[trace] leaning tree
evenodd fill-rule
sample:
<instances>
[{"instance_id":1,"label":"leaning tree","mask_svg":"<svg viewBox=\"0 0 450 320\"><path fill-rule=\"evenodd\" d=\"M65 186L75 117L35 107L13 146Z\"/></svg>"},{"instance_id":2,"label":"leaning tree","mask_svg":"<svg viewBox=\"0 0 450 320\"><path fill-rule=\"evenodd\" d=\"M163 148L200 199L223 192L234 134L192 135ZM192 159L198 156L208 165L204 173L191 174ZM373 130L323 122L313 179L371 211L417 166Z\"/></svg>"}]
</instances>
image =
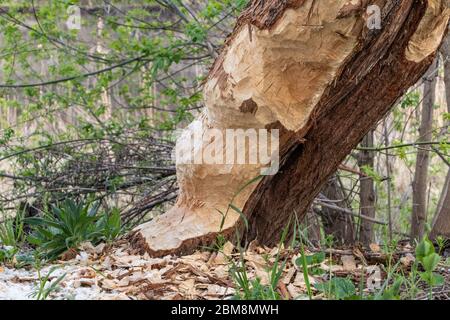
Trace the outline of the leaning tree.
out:
<instances>
[{"instance_id":1,"label":"leaning tree","mask_svg":"<svg viewBox=\"0 0 450 320\"><path fill-rule=\"evenodd\" d=\"M261 165L229 164L220 166L212 164L177 164L177 175L180 191L177 202L168 212L136 229L133 235L133 243L154 256L191 251L200 245L210 244L220 233L228 237L238 228L246 239L257 238L260 243L271 245L279 241L280 234L294 213L300 219L304 217L315 197L343 160L377 122L382 119L399 98L423 75L432 62L446 32L450 12L445 0L264 0L252 0L238 19L236 25L212 67L204 85L205 112L186 129L186 133L199 134L203 137L202 146L207 147L219 143L204 134L209 129L225 130L232 128L279 129L279 141L280 169L277 174L255 179L260 173ZM381 25L370 23L377 18L378 8ZM194 155L199 149L194 146L192 151Z\"/></svg>"}]
</instances>

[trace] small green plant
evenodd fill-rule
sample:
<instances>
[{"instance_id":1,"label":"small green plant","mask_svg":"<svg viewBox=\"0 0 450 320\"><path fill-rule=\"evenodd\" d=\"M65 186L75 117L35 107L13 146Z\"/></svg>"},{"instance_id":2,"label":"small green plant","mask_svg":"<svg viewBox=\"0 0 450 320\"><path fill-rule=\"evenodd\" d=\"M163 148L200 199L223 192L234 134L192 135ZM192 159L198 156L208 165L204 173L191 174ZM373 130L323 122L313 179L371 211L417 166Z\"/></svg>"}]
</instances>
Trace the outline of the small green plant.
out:
<instances>
[{"instance_id":1,"label":"small green plant","mask_svg":"<svg viewBox=\"0 0 450 320\"><path fill-rule=\"evenodd\" d=\"M230 259L230 274L236 286L236 290L235 299L240 300L281 300L282 298L278 292L277 287L283 273L285 267L286 261L280 262L280 253L278 253L272 266L266 270L269 276L269 283L266 285L262 284L260 278L256 277L256 279L250 280L248 276L244 257L242 255L238 263L236 263Z\"/></svg>"},{"instance_id":2,"label":"small green plant","mask_svg":"<svg viewBox=\"0 0 450 320\"><path fill-rule=\"evenodd\" d=\"M302 266L303 274L305 282L307 288L307 292L309 299L312 299L312 292L310 283L309 278L308 265L307 257L305 254L303 243L300 237L300 249L301 257L296 260L295 263L300 266L301 265Z\"/></svg>"},{"instance_id":3,"label":"small green plant","mask_svg":"<svg viewBox=\"0 0 450 320\"><path fill-rule=\"evenodd\" d=\"M205 246L204 249L209 251L216 252L222 252L225 244L226 244L227 240L227 238L221 233L219 233L216 237L216 238L212 245L210 246Z\"/></svg>"},{"instance_id":4,"label":"small green plant","mask_svg":"<svg viewBox=\"0 0 450 320\"><path fill-rule=\"evenodd\" d=\"M375 295L375 299L380 300L398 300L400 299L400 295L401 287L405 280L402 276L398 276L394 281L391 286L390 286L383 290L380 290L380 292L376 297Z\"/></svg>"},{"instance_id":5,"label":"small green plant","mask_svg":"<svg viewBox=\"0 0 450 320\"><path fill-rule=\"evenodd\" d=\"M18 251L19 250L15 247L9 246L5 246L1 247L0 245L0 263L12 263L14 258L14 257Z\"/></svg>"},{"instance_id":6,"label":"small green plant","mask_svg":"<svg viewBox=\"0 0 450 320\"><path fill-rule=\"evenodd\" d=\"M310 300L312 299L312 291L309 277L310 273L315 274L320 274L324 272L321 269L316 267L316 266L324 261L326 257L324 252L316 253L312 255L306 255L305 252L304 240L306 240L305 231L300 228L299 225L298 219L296 218L294 226L294 239L298 232L298 234L300 257L296 259L295 264L302 268L305 284L307 289L307 293Z\"/></svg>"},{"instance_id":7,"label":"small green plant","mask_svg":"<svg viewBox=\"0 0 450 320\"><path fill-rule=\"evenodd\" d=\"M437 245L438 245L439 251L438 249L438 253L440 256L448 244L448 239L442 236L437 236L435 240Z\"/></svg>"},{"instance_id":8,"label":"small green plant","mask_svg":"<svg viewBox=\"0 0 450 320\"><path fill-rule=\"evenodd\" d=\"M387 276L383 284L374 295L370 295L365 298L371 300L396 300L400 299L400 294L401 286L405 283L405 279L403 275L399 273L399 269L400 261L398 261L395 265L391 266L391 259L389 256L388 261L388 266L384 267L387 274Z\"/></svg>"},{"instance_id":9,"label":"small green plant","mask_svg":"<svg viewBox=\"0 0 450 320\"><path fill-rule=\"evenodd\" d=\"M68 249L76 248L83 242L89 241L95 244L102 240L111 241L121 233L120 216L118 210L114 210L110 213L99 214L99 205L95 203L93 204L86 204L82 202L76 202L70 199L65 201L59 206L53 206L51 212L46 213L43 217L36 217L24 219L33 227L34 232L28 236L28 241L32 244L48 259L53 260Z\"/></svg>"},{"instance_id":10,"label":"small green plant","mask_svg":"<svg viewBox=\"0 0 450 320\"><path fill-rule=\"evenodd\" d=\"M354 299L358 298L356 295L356 288L353 282L349 278L344 278L334 277L328 281L321 283L315 284L315 288L326 295L327 297L340 300Z\"/></svg>"},{"instance_id":11,"label":"small green plant","mask_svg":"<svg viewBox=\"0 0 450 320\"><path fill-rule=\"evenodd\" d=\"M277 290L278 285L281 278L287 262L287 258L283 261L281 261L281 250L278 250L273 263L271 267L266 268L268 274L269 282L267 285L263 285L257 276L256 279L250 280L247 274L247 272L243 250L244 249L240 248L240 259L237 264L230 258L230 274L236 286L236 290L235 299L240 300L281 300L282 297ZM290 222L288 224L283 231L278 247L282 248L287 238ZM236 235L237 239L237 243L241 243L238 231ZM266 264L269 266L269 262L267 258Z\"/></svg>"},{"instance_id":12,"label":"small green plant","mask_svg":"<svg viewBox=\"0 0 450 320\"><path fill-rule=\"evenodd\" d=\"M230 275L234 282L236 287L235 299L242 300L278 300L282 298L277 291L277 287L285 266L287 260L280 262L280 255L279 251L272 266L266 270L268 271L270 281L268 285L263 285L258 277L256 279L250 280L248 276L244 256L243 250L239 245L240 255L240 259L237 264L230 258ZM222 218L219 230L222 231L225 222L230 210L232 210L239 214L243 223L245 228L248 229L248 220L242 211L233 204L235 198L246 188L250 185L261 179L264 176L257 176L246 183L234 194L225 212L217 210L222 217ZM220 232L212 249L213 250L221 251L226 240ZM284 231L281 238L280 244L284 243L288 232L288 226ZM236 243L241 244L241 239L238 231L236 231Z\"/></svg>"},{"instance_id":13,"label":"small green plant","mask_svg":"<svg viewBox=\"0 0 450 320\"><path fill-rule=\"evenodd\" d=\"M0 244L5 245L3 246L19 247L24 239L24 221L22 212L18 212L14 218L8 218L4 220L4 221L0 223Z\"/></svg>"},{"instance_id":14,"label":"small green plant","mask_svg":"<svg viewBox=\"0 0 450 320\"><path fill-rule=\"evenodd\" d=\"M102 235L102 240L109 242L113 241L115 239L120 235L122 231L121 218L119 209L113 208L109 214L107 213L103 214L97 222L96 225L96 229L99 230Z\"/></svg>"},{"instance_id":15,"label":"small green plant","mask_svg":"<svg viewBox=\"0 0 450 320\"><path fill-rule=\"evenodd\" d=\"M327 234L329 235L325 235L321 240L321 245L327 248L332 248L335 242L334 235L332 234Z\"/></svg>"},{"instance_id":16,"label":"small green plant","mask_svg":"<svg viewBox=\"0 0 450 320\"><path fill-rule=\"evenodd\" d=\"M280 300L281 298L280 294L276 290L276 285L274 288L273 283L278 279L271 279L270 284L264 286L259 278L252 280L249 279L248 276L245 263L242 258L237 264L231 261L230 273L231 277L234 281L236 286L236 293L234 298L238 300Z\"/></svg>"},{"instance_id":17,"label":"small green plant","mask_svg":"<svg viewBox=\"0 0 450 320\"><path fill-rule=\"evenodd\" d=\"M315 265L322 263L326 258L326 256L324 252L319 252L311 255L303 255L302 253L301 257L297 258L296 263L298 265L300 265L300 260L303 260L303 257L305 261L308 266Z\"/></svg>"},{"instance_id":18,"label":"small green plant","mask_svg":"<svg viewBox=\"0 0 450 320\"><path fill-rule=\"evenodd\" d=\"M424 271L419 273L420 278L428 284L430 288L430 299L432 299L432 291L433 287L441 285L444 283L444 276L434 273L441 259L441 258L435 251L433 243L425 236L422 241L416 246L416 258L418 263L423 267ZM415 266L417 269L417 262Z\"/></svg>"},{"instance_id":19,"label":"small green plant","mask_svg":"<svg viewBox=\"0 0 450 320\"><path fill-rule=\"evenodd\" d=\"M33 265L34 259L31 251L27 251L21 252L18 247L6 246L0 246L0 263L4 263L16 268L21 268L27 266Z\"/></svg>"},{"instance_id":20,"label":"small green plant","mask_svg":"<svg viewBox=\"0 0 450 320\"><path fill-rule=\"evenodd\" d=\"M14 264L15 258L19 251L19 249L24 238L24 225L22 216L22 213L17 213L16 218L8 218L0 223L0 263L5 263Z\"/></svg>"},{"instance_id":21,"label":"small green plant","mask_svg":"<svg viewBox=\"0 0 450 320\"><path fill-rule=\"evenodd\" d=\"M37 300L46 300L52 292L57 290L60 283L66 275L65 273L58 277L55 281L51 282L50 276L59 268L57 266L50 269L48 273L44 277L41 273L40 266L38 265L36 266L38 277L38 285L34 291L31 296Z\"/></svg>"},{"instance_id":22,"label":"small green plant","mask_svg":"<svg viewBox=\"0 0 450 320\"><path fill-rule=\"evenodd\" d=\"M418 277L417 263L414 263L414 264L411 269L411 272L406 276L405 277L405 283L404 281L405 288L406 298L412 300L416 299L417 295L419 291L420 279L419 275Z\"/></svg>"}]
</instances>

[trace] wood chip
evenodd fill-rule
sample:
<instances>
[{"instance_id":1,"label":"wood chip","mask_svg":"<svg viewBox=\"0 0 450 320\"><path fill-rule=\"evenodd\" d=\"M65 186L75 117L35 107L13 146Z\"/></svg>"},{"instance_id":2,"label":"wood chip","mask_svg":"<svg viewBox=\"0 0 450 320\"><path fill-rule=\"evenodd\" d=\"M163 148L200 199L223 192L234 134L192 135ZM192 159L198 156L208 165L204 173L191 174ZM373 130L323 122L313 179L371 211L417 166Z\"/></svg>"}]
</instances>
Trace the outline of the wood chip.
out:
<instances>
[{"instance_id":1,"label":"wood chip","mask_svg":"<svg viewBox=\"0 0 450 320\"><path fill-rule=\"evenodd\" d=\"M197 291L195 287L195 280L193 279L189 279L180 283L179 288L180 292L185 296L190 299L195 297L197 295Z\"/></svg>"},{"instance_id":2,"label":"wood chip","mask_svg":"<svg viewBox=\"0 0 450 320\"><path fill-rule=\"evenodd\" d=\"M369 246L369 247L371 250L371 251L376 253L381 252L381 249L379 245L374 243L371 243Z\"/></svg>"},{"instance_id":3,"label":"wood chip","mask_svg":"<svg viewBox=\"0 0 450 320\"><path fill-rule=\"evenodd\" d=\"M291 283L286 286L287 290L292 298L295 299L299 297L299 296L303 294L303 291L298 288L299 287L293 286L295 285Z\"/></svg>"},{"instance_id":4,"label":"wood chip","mask_svg":"<svg viewBox=\"0 0 450 320\"><path fill-rule=\"evenodd\" d=\"M97 276L96 272L92 269L81 269L78 273L77 275L81 278L95 278Z\"/></svg>"},{"instance_id":5,"label":"wood chip","mask_svg":"<svg viewBox=\"0 0 450 320\"><path fill-rule=\"evenodd\" d=\"M404 257L400 258L400 262L401 262L403 266L408 267L412 265L415 261L415 257L410 253L407 253Z\"/></svg>"},{"instance_id":6,"label":"wood chip","mask_svg":"<svg viewBox=\"0 0 450 320\"><path fill-rule=\"evenodd\" d=\"M281 294L284 299L289 300L291 297L289 291L287 289L286 285L281 281L279 281L278 284L278 289L279 289Z\"/></svg>"},{"instance_id":7,"label":"wood chip","mask_svg":"<svg viewBox=\"0 0 450 320\"><path fill-rule=\"evenodd\" d=\"M79 247L80 250L83 251L87 252L89 254L96 254L96 252L95 248L91 242L84 242L80 244Z\"/></svg>"},{"instance_id":8,"label":"wood chip","mask_svg":"<svg viewBox=\"0 0 450 320\"><path fill-rule=\"evenodd\" d=\"M216 296L222 296L234 294L235 290L232 288L222 286L215 284L209 284L207 287L207 289L205 295Z\"/></svg>"},{"instance_id":9,"label":"wood chip","mask_svg":"<svg viewBox=\"0 0 450 320\"><path fill-rule=\"evenodd\" d=\"M297 272L296 276L293 283L295 286L306 289L306 283L304 277L303 272ZM316 279L313 276L309 276L308 278L311 286L317 283Z\"/></svg>"},{"instance_id":10,"label":"wood chip","mask_svg":"<svg viewBox=\"0 0 450 320\"><path fill-rule=\"evenodd\" d=\"M76 249L70 249L66 251L61 255L60 260L65 261L69 261L75 259L77 257L78 253Z\"/></svg>"},{"instance_id":11,"label":"wood chip","mask_svg":"<svg viewBox=\"0 0 450 320\"><path fill-rule=\"evenodd\" d=\"M357 267L355 259L353 255L344 255L340 257L342 258L341 259L343 266L344 271L347 271L351 272L357 269Z\"/></svg>"},{"instance_id":12,"label":"wood chip","mask_svg":"<svg viewBox=\"0 0 450 320\"><path fill-rule=\"evenodd\" d=\"M115 281L113 280L107 279L103 279L100 283L100 284L103 289L109 290L113 290L117 288L117 285Z\"/></svg>"},{"instance_id":13,"label":"wood chip","mask_svg":"<svg viewBox=\"0 0 450 320\"><path fill-rule=\"evenodd\" d=\"M96 281L95 280L90 278L86 279L82 278L82 279L75 280L73 283L73 287L75 288L84 287L90 287L96 285Z\"/></svg>"},{"instance_id":14,"label":"wood chip","mask_svg":"<svg viewBox=\"0 0 450 320\"><path fill-rule=\"evenodd\" d=\"M289 284L291 281L296 271L296 269L294 268L290 268L287 272L285 276L283 277L283 281L285 284Z\"/></svg>"}]
</instances>

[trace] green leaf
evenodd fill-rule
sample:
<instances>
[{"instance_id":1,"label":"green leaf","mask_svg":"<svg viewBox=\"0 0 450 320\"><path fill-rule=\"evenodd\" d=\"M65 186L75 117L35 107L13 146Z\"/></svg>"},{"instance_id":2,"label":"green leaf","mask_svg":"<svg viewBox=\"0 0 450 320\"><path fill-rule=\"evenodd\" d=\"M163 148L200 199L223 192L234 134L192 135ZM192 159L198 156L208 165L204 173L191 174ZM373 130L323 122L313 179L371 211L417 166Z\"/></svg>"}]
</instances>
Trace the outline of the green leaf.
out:
<instances>
[{"instance_id":1,"label":"green leaf","mask_svg":"<svg viewBox=\"0 0 450 320\"><path fill-rule=\"evenodd\" d=\"M317 284L315 285L316 289L328 295L340 300L349 298L353 297L356 293L356 287L350 279L346 278L333 278L326 282Z\"/></svg>"},{"instance_id":2,"label":"green leaf","mask_svg":"<svg viewBox=\"0 0 450 320\"><path fill-rule=\"evenodd\" d=\"M434 247L432 243L429 239L425 238L417 245L416 250L416 258L420 261L426 256L427 256L435 252Z\"/></svg>"},{"instance_id":3,"label":"green leaf","mask_svg":"<svg viewBox=\"0 0 450 320\"><path fill-rule=\"evenodd\" d=\"M432 281L431 285L434 286L440 286L444 284L445 282L445 280L444 276L437 274L433 273Z\"/></svg>"},{"instance_id":4,"label":"green leaf","mask_svg":"<svg viewBox=\"0 0 450 320\"><path fill-rule=\"evenodd\" d=\"M384 291L381 297L381 300L399 300L400 298L400 290L404 280L401 276L394 281L394 282L391 287L390 287Z\"/></svg>"},{"instance_id":5,"label":"green leaf","mask_svg":"<svg viewBox=\"0 0 450 320\"><path fill-rule=\"evenodd\" d=\"M326 258L326 256L324 252L320 252L312 255L306 255L305 258L307 265L314 265L322 263ZM301 266L303 257L301 255L300 257L295 260L296 265Z\"/></svg>"},{"instance_id":6,"label":"green leaf","mask_svg":"<svg viewBox=\"0 0 450 320\"><path fill-rule=\"evenodd\" d=\"M420 273L420 278L432 287L437 286L444 284L445 280L445 278L441 275L430 272L422 272L424 273Z\"/></svg>"},{"instance_id":7,"label":"green leaf","mask_svg":"<svg viewBox=\"0 0 450 320\"><path fill-rule=\"evenodd\" d=\"M432 271L436 268L439 263L441 259L441 258L438 254L434 253L430 254L430 255L423 257L422 262L423 266L426 271Z\"/></svg>"}]
</instances>

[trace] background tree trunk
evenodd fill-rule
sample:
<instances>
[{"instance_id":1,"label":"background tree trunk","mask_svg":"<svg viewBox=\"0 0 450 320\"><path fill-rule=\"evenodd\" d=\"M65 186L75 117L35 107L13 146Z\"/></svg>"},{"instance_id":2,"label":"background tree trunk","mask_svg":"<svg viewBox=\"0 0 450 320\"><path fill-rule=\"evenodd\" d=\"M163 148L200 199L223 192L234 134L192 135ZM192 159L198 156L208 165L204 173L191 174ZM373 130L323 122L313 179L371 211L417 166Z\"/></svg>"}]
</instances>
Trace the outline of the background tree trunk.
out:
<instances>
[{"instance_id":1,"label":"background tree trunk","mask_svg":"<svg viewBox=\"0 0 450 320\"><path fill-rule=\"evenodd\" d=\"M450 192L446 191L442 204L441 210L438 213L436 221L433 225L432 230L430 234L430 239L434 239L438 236L443 236L448 239L450 239Z\"/></svg>"},{"instance_id":2,"label":"background tree trunk","mask_svg":"<svg viewBox=\"0 0 450 320\"><path fill-rule=\"evenodd\" d=\"M429 67L444 35L448 20L448 13L443 1L433 1L433 6L428 7L428 2L410 1L374 1L382 10L382 30L368 30L365 13L368 2L298 0L294 1L253 0L238 20L236 27L216 61L205 84L204 91L206 114L187 128L187 133L201 133L204 127L222 130L229 128L280 129L280 169L278 173L241 188L260 173L261 166L242 165L222 166L201 164L177 166L180 195L176 204L169 212L137 228L133 238L135 245L154 255L189 252L198 246L212 242L218 234L231 235L238 226L242 228L246 240L256 238L264 245L276 244L282 231L294 213L302 220L318 193L346 156L406 91ZM244 228L240 214L229 208L231 203L246 216L249 228ZM209 139L204 139L204 145L212 144Z\"/></svg>"},{"instance_id":3,"label":"background tree trunk","mask_svg":"<svg viewBox=\"0 0 450 320\"><path fill-rule=\"evenodd\" d=\"M411 240L421 240L424 234L427 217L427 198L428 176L428 172L430 153L429 148L425 146L419 149L417 155L414 180L413 183L413 203L411 225ZM424 85L421 119L418 142L424 142L431 141L432 137L433 113L437 80L437 74L436 70L438 65L437 58L427 73Z\"/></svg>"},{"instance_id":4,"label":"background tree trunk","mask_svg":"<svg viewBox=\"0 0 450 320\"><path fill-rule=\"evenodd\" d=\"M450 181L450 168L447 173L443 188L440 197L438 204L437 209L435 216L433 220L432 229L430 234L430 238L434 238L439 235L444 236L447 238L450 238L450 187L449 189ZM446 98L447 108L447 112L450 113L450 38L447 36L442 46L441 51L444 63L444 79ZM445 132L448 132L449 128L445 128ZM447 127L449 124L447 122Z\"/></svg>"},{"instance_id":5,"label":"background tree trunk","mask_svg":"<svg viewBox=\"0 0 450 320\"><path fill-rule=\"evenodd\" d=\"M375 204L376 198L373 179L369 176L365 175L360 175L360 211L361 215L373 218L375 218ZM362 220L360 226L359 240L366 245L370 244L373 240L373 223L366 220ZM358 165L363 173L363 167L368 167L372 169L374 168L374 151L366 151L364 150L358 153ZM374 144L374 133L372 129L364 138L361 144L362 147L371 148Z\"/></svg>"},{"instance_id":6,"label":"background tree trunk","mask_svg":"<svg viewBox=\"0 0 450 320\"><path fill-rule=\"evenodd\" d=\"M320 224L319 217L313 210L309 210L307 213L305 220L305 224L307 233L305 239L307 239L309 242L313 247L317 247L320 245L321 239L321 226Z\"/></svg>"}]
</instances>

